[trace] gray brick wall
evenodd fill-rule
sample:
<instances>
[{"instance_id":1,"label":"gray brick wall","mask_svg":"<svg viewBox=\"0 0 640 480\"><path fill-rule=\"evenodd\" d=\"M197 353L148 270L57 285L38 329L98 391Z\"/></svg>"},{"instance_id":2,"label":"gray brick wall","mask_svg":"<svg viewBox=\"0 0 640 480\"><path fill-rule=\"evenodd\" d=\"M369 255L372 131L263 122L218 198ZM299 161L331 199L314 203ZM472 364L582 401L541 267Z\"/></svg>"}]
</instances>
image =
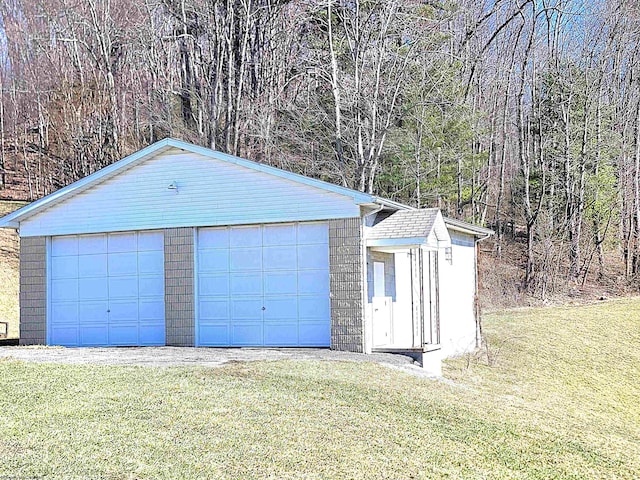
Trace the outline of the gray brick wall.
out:
<instances>
[{"instance_id":1,"label":"gray brick wall","mask_svg":"<svg viewBox=\"0 0 640 480\"><path fill-rule=\"evenodd\" d=\"M27 345L46 344L46 237L23 237L20 241L20 292L19 296L20 308L20 345Z\"/></svg>"},{"instance_id":2,"label":"gray brick wall","mask_svg":"<svg viewBox=\"0 0 640 480\"><path fill-rule=\"evenodd\" d=\"M173 346L195 346L194 273L194 228L173 228L164 230L165 258L165 308L166 330L166 344Z\"/></svg>"},{"instance_id":3,"label":"gray brick wall","mask_svg":"<svg viewBox=\"0 0 640 480\"><path fill-rule=\"evenodd\" d=\"M337 350L360 352L364 350L362 270L361 250L362 230L360 218L330 220L329 225L330 272L331 309L331 348Z\"/></svg>"}]
</instances>

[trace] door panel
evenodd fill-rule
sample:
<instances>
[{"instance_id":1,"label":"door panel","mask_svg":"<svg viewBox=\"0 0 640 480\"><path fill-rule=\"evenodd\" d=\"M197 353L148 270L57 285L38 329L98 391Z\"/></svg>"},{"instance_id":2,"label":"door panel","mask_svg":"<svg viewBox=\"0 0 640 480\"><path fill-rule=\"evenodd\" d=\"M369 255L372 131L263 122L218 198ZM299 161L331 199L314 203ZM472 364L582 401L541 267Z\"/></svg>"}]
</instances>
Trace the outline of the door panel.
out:
<instances>
[{"instance_id":1,"label":"door panel","mask_svg":"<svg viewBox=\"0 0 640 480\"><path fill-rule=\"evenodd\" d=\"M139 318L138 313L138 299L135 298L130 300L115 300L111 299L109 303L109 323L117 324L124 323L137 323Z\"/></svg>"},{"instance_id":2,"label":"door panel","mask_svg":"<svg viewBox=\"0 0 640 480\"><path fill-rule=\"evenodd\" d=\"M97 254L95 255L80 255L78 258L78 278L97 277L102 277L107 276L107 254Z\"/></svg>"},{"instance_id":3,"label":"door panel","mask_svg":"<svg viewBox=\"0 0 640 480\"><path fill-rule=\"evenodd\" d=\"M78 255L78 238L74 236L70 237L55 237L52 239L51 246L52 257L65 256L74 256L74 257Z\"/></svg>"},{"instance_id":4,"label":"door panel","mask_svg":"<svg viewBox=\"0 0 640 480\"><path fill-rule=\"evenodd\" d=\"M231 227L229 234L230 248L255 247L262 247L262 228L259 226L242 226L240 227Z\"/></svg>"},{"instance_id":5,"label":"door panel","mask_svg":"<svg viewBox=\"0 0 640 480\"><path fill-rule=\"evenodd\" d=\"M285 224L283 225L265 225L263 232L263 246L277 246L296 245L296 224Z\"/></svg>"},{"instance_id":6,"label":"door panel","mask_svg":"<svg viewBox=\"0 0 640 480\"><path fill-rule=\"evenodd\" d=\"M262 296L262 276L261 272L254 272L252 273L231 273L230 284L230 296L243 295L253 295Z\"/></svg>"},{"instance_id":7,"label":"door panel","mask_svg":"<svg viewBox=\"0 0 640 480\"><path fill-rule=\"evenodd\" d=\"M269 346L299 346L298 328L298 324L296 320L291 322L265 323L264 326L264 345Z\"/></svg>"},{"instance_id":8,"label":"door panel","mask_svg":"<svg viewBox=\"0 0 640 480\"><path fill-rule=\"evenodd\" d=\"M299 245L297 248L298 265L300 269L329 269L328 257L324 251L316 245Z\"/></svg>"},{"instance_id":9,"label":"door panel","mask_svg":"<svg viewBox=\"0 0 640 480\"><path fill-rule=\"evenodd\" d=\"M82 235L78 237L78 254L82 255L91 254L89 255L102 254L107 254L107 237L104 235Z\"/></svg>"},{"instance_id":10,"label":"door panel","mask_svg":"<svg viewBox=\"0 0 640 480\"><path fill-rule=\"evenodd\" d=\"M109 303L106 301L92 301L80 302L78 305L78 319L80 324L104 324L108 323L109 315L108 311L109 309Z\"/></svg>"},{"instance_id":11,"label":"door panel","mask_svg":"<svg viewBox=\"0 0 640 480\"><path fill-rule=\"evenodd\" d=\"M138 273L137 268L137 253L133 252L113 253L109 252L108 257L108 276L129 275L135 275Z\"/></svg>"},{"instance_id":12,"label":"door panel","mask_svg":"<svg viewBox=\"0 0 640 480\"><path fill-rule=\"evenodd\" d=\"M72 346L76 346L79 342L78 335L78 328L76 325L70 326L62 326L58 325L55 329L53 329L51 334L50 343L54 345Z\"/></svg>"},{"instance_id":13,"label":"door panel","mask_svg":"<svg viewBox=\"0 0 640 480\"><path fill-rule=\"evenodd\" d=\"M322 223L302 223L298 225L298 239L297 243L300 245L307 244L324 244L328 245L329 241L328 229L326 224Z\"/></svg>"},{"instance_id":14,"label":"door panel","mask_svg":"<svg viewBox=\"0 0 640 480\"><path fill-rule=\"evenodd\" d=\"M142 276L138 277L139 287L139 297L160 296L164 296L164 277L161 275L156 275L152 276Z\"/></svg>"},{"instance_id":15,"label":"door panel","mask_svg":"<svg viewBox=\"0 0 640 480\"><path fill-rule=\"evenodd\" d=\"M215 228L200 229L198 233L198 247L203 250L209 248L229 248L229 229L225 227L219 227Z\"/></svg>"},{"instance_id":16,"label":"door panel","mask_svg":"<svg viewBox=\"0 0 640 480\"><path fill-rule=\"evenodd\" d=\"M149 251L160 252L164 252L164 236L158 232L138 232L138 252Z\"/></svg>"},{"instance_id":17,"label":"door panel","mask_svg":"<svg viewBox=\"0 0 640 480\"><path fill-rule=\"evenodd\" d=\"M205 273L214 272L227 272L229 269L229 250L225 249L210 249L206 250L202 250L199 255L199 272Z\"/></svg>"},{"instance_id":18,"label":"door panel","mask_svg":"<svg viewBox=\"0 0 640 480\"><path fill-rule=\"evenodd\" d=\"M296 271L281 272L276 271L274 272L264 272L263 277L264 287L263 285L265 295L296 295L298 287Z\"/></svg>"},{"instance_id":19,"label":"door panel","mask_svg":"<svg viewBox=\"0 0 640 480\"><path fill-rule=\"evenodd\" d=\"M78 296L81 301L86 300L107 300L109 295L108 290L108 277L94 277L90 278L86 278L78 280L79 286L79 292Z\"/></svg>"},{"instance_id":20,"label":"door panel","mask_svg":"<svg viewBox=\"0 0 640 480\"><path fill-rule=\"evenodd\" d=\"M264 270L295 270L297 266L296 256L292 254L292 247L288 245L280 246L264 247L263 251Z\"/></svg>"},{"instance_id":21,"label":"door panel","mask_svg":"<svg viewBox=\"0 0 640 480\"><path fill-rule=\"evenodd\" d=\"M141 343L138 337L138 326L135 324L131 325L121 324L109 324L109 343L112 345L121 346L132 345L136 345Z\"/></svg>"},{"instance_id":22,"label":"door panel","mask_svg":"<svg viewBox=\"0 0 640 480\"><path fill-rule=\"evenodd\" d=\"M200 317L204 320L220 320L227 321L229 317L229 302L228 298L222 298L220 299L214 299L204 300L200 302Z\"/></svg>"},{"instance_id":23,"label":"door panel","mask_svg":"<svg viewBox=\"0 0 640 480\"><path fill-rule=\"evenodd\" d=\"M110 276L108 280L109 297L110 299L133 298L138 299L138 282L139 280L137 276Z\"/></svg>"},{"instance_id":24,"label":"door panel","mask_svg":"<svg viewBox=\"0 0 640 480\"><path fill-rule=\"evenodd\" d=\"M51 310L49 319L51 323L58 324L63 324L68 323L73 324L77 324L79 320L78 306L78 302L72 302L68 303L57 303L53 305Z\"/></svg>"},{"instance_id":25,"label":"door panel","mask_svg":"<svg viewBox=\"0 0 640 480\"><path fill-rule=\"evenodd\" d=\"M139 344L143 346L151 346L164 345L166 342L166 337L164 321L163 319L162 324L154 325L146 325L142 322L139 326Z\"/></svg>"},{"instance_id":26,"label":"door panel","mask_svg":"<svg viewBox=\"0 0 640 480\"><path fill-rule=\"evenodd\" d=\"M299 346L326 346L330 344L330 324L325 321L320 322L318 321L312 322L304 321L300 321L299 326Z\"/></svg>"},{"instance_id":27,"label":"door panel","mask_svg":"<svg viewBox=\"0 0 640 480\"><path fill-rule=\"evenodd\" d=\"M199 336L203 339L201 344L208 346L230 346L231 342L229 329L230 325L228 321L215 323L211 322L204 323L199 326Z\"/></svg>"},{"instance_id":28,"label":"door panel","mask_svg":"<svg viewBox=\"0 0 640 480\"><path fill-rule=\"evenodd\" d=\"M297 296L292 296L288 297L264 297L264 318L265 322L288 320L298 320L298 300Z\"/></svg>"},{"instance_id":29,"label":"door panel","mask_svg":"<svg viewBox=\"0 0 640 480\"><path fill-rule=\"evenodd\" d=\"M78 278L79 264L75 259L70 259L67 257L57 257L52 259L51 268L52 266L52 273L51 278L55 280L62 279L73 279Z\"/></svg>"},{"instance_id":30,"label":"door panel","mask_svg":"<svg viewBox=\"0 0 640 480\"><path fill-rule=\"evenodd\" d=\"M81 324L79 330L80 335L79 338L79 342L80 346L104 346L109 345L108 325L96 325L86 326Z\"/></svg>"},{"instance_id":31,"label":"door panel","mask_svg":"<svg viewBox=\"0 0 640 480\"><path fill-rule=\"evenodd\" d=\"M232 345L241 346L250 346L263 345L262 322L247 322L239 321L232 323L232 336L231 341Z\"/></svg>"},{"instance_id":32,"label":"door panel","mask_svg":"<svg viewBox=\"0 0 640 480\"><path fill-rule=\"evenodd\" d=\"M307 295L305 296L300 296L298 300L298 312L301 319L320 320L330 318L330 299L324 295Z\"/></svg>"},{"instance_id":33,"label":"door panel","mask_svg":"<svg viewBox=\"0 0 640 480\"><path fill-rule=\"evenodd\" d=\"M68 301L77 301L79 295L78 290L78 279L53 279L51 282L51 290L52 294L57 300L61 302ZM54 276L55 272L52 272L52 277Z\"/></svg>"},{"instance_id":34,"label":"door panel","mask_svg":"<svg viewBox=\"0 0 640 480\"><path fill-rule=\"evenodd\" d=\"M159 251L148 251L138 252L138 273L141 275L164 275L164 254L162 250Z\"/></svg>"},{"instance_id":35,"label":"door panel","mask_svg":"<svg viewBox=\"0 0 640 480\"><path fill-rule=\"evenodd\" d=\"M231 317L235 320L240 320L244 321L248 320L253 321L262 321L262 309L263 303L262 298L252 297L246 298L231 298Z\"/></svg>"},{"instance_id":36,"label":"door panel","mask_svg":"<svg viewBox=\"0 0 640 480\"><path fill-rule=\"evenodd\" d=\"M320 294L329 295L329 270L309 270L307 271L298 271L298 292L301 294Z\"/></svg>"},{"instance_id":37,"label":"door panel","mask_svg":"<svg viewBox=\"0 0 640 480\"><path fill-rule=\"evenodd\" d=\"M222 296L229 296L229 275L227 272L222 274L210 275L200 275L198 285L198 292L201 297L221 295Z\"/></svg>"},{"instance_id":38,"label":"door panel","mask_svg":"<svg viewBox=\"0 0 640 480\"><path fill-rule=\"evenodd\" d=\"M165 325L165 313L164 296L157 296L159 297L139 298L139 322L154 323L162 326L163 330Z\"/></svg>"},{"instance_id":39,"label":"door panel","mask_svg":"<svg viewBox=\"0 0 640 480\"><path fill-rule=\"evenodd\" d=\"M245 271L260 270L262 267L262 248L252 247L254 248L245 248L231 249L230 254L230 270L238 272Z\"/></svg>"},{"instance_id":40,"label":"door panel","mask_svg":"<svg viewBox=\"0 0 640 480\"><path fill-rule=\"evenodd\" d=\"M108 253L129 252L133 252L137 251L136 233L113 233L108 235Z\"/></svg>"}]
</instances>

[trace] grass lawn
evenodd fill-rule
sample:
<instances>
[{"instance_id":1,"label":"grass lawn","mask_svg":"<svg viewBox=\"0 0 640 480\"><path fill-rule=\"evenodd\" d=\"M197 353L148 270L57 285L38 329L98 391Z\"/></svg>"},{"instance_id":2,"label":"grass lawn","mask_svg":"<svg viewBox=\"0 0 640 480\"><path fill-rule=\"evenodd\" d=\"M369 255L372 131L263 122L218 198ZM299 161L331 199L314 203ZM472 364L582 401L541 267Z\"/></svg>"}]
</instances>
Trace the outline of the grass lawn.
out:
<instances>
[{"instance_id":1,"label":"grass lawn","mask_svg":"<svg viewBox=\"0 0 640 480\"><path fill-rule=\"evenodd\" d=\"M9 338L18 338L19 334L19 265L18 260L19 242L17 234L13 229L0 229L0 321L9 322ZM25 202L0 201L0 217L5 215L25 205Z\"/></svg>"},{"instance_id":2,"label":"grass lawn","mask_svg":"<svg viewBox=\"0 0 640 480\"><path fill-rule=\"evenodd\" d=\"M270 362L230 365L220 369L74 366L0 362L0 477L141 479L146 478L396 478L523 478L616 478L640 478L640 299L580 307L528 310L495 314L485 318L491 362L485 353L449 361L445 369L446 383L426 380L371 364L304 362Z\"/></svg>"}]
</instances>

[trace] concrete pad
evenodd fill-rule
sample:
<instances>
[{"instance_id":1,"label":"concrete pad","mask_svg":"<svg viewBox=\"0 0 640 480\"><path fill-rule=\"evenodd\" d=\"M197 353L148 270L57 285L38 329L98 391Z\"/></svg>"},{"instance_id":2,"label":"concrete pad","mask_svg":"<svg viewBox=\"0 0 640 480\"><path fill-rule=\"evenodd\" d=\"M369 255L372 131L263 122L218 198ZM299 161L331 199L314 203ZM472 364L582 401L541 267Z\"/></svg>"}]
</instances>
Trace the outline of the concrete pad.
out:
<instances>
[{"instance_id":1,"label":"concrete pad","mask_svg":"<svg viewBox=\"0 0 640 480\"><path fill-rule=\"evenodd\" d=\"M422 368L410 357L404 355L383 353L363 354L314 348L204 348L182 347L133 347L81 348L47 347L41 346L25 347L5 346L0 348L0 360L18 360L28 362L85 365L129 365L154 367L190 366L219 367L231 362L243 362L289 360L298 361L303 360L365 362L377 363L390 368L403 371L419 376L427 376Z\"/></svg>"}]
</instances>

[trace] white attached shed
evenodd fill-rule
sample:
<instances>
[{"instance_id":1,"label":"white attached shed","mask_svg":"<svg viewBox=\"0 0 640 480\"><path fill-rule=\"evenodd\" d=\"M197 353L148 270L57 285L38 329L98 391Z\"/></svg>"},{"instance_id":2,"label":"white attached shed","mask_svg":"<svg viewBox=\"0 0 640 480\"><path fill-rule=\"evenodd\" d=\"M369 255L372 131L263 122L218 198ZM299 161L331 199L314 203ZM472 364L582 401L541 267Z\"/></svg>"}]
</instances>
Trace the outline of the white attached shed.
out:
<instances>
[{"instance_id":1,"label":"white attached shed","mask_svg":"<svg viewBox=\"0 0 640 480\"><path fill-rule=\"evenodd\" d=\"M161 345L228 347L232 346L323 347L361 352L384 350L438 351L444 356L468 350L475 343L476 241L491 232L466 223L447 220L435 209L416 210L398 203L168 138L153 145L0 219L0 227L17 228L21 239L21 343L80 346ZM390 309L390 322L372 314L375 309ZM394 226L408 224L419 229L395 234Z\"/></svg>"}]
</instances>

